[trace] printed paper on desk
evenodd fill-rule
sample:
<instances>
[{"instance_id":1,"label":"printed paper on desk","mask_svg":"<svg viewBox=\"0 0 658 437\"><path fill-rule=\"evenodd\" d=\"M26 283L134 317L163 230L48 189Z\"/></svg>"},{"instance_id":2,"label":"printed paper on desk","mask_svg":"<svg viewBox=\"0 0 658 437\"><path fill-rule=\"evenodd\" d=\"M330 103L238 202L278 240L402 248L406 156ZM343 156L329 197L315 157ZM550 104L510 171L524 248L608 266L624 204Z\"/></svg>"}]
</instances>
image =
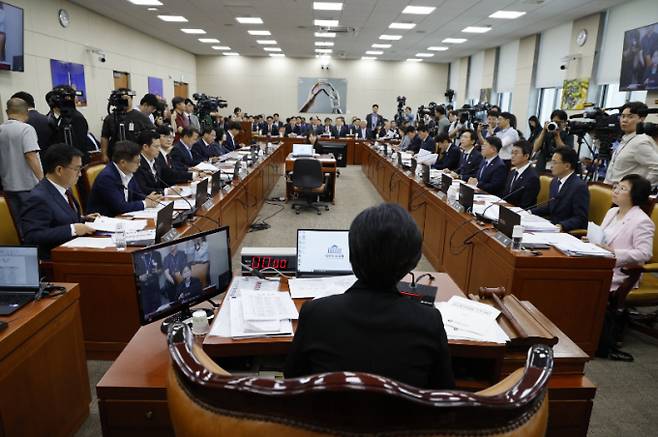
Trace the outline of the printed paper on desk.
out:
<instances>
[{"instance_id":1,"label":"printed paper on desk","mask_svg":"<svg viewBox=\"0 0 658 437\"><path fill-rule=\"evenodd\" d=\"M165 188L165 196L170 197L191 197L194 193L191 187L187 186L183 187L176 186L172 187Z\"/></svg>"},{"instance_id":2,"label":"printed paper on desk","mask_svg":"<svg viewBox=\"0 0 658 437\"><path fill-rule=\"evenodd\" d=\"M156 219L158 214L159 210L163 208L163 206L158 205L158 207L152 208L147 208L143 210L139 211L134 211L126 213L124 215L139 219Z\"/></svg>"},{"instance_id":3,"label":"printed paper on desk","mask_svg":"<svg viewBox=\"0 0 658 437\"><path fill-rule=\"evenodd\" d=\"M436 305L441 313L444 325L448 339L455 340L465 340L505 344L510 339L499 325L495 318L482 314L478 314L471 311L465 307L455 306L448 303L450 302L441 302Z\"/></svg>"},{"instance_id":4,"label":"printed paper on desk","mask_svg":"<svg viewBox=\"0 0 658 437\"><path fill-rule=\"evenodd\" d=\"M242 276L234 279L236 282L238 291L246 290L269 291L278 291L280 283L280 281L270 281L266 280L253 276Z\"/></svg>"},{"instance_id":5,"label":"printed paper on desk","mask_svg":"<svg viewBox=\"0 0 658 437\"><path fill-rule=\"evenodd\" d=\"M109 237L105 238L83 237L77 237L67 242L62 245L63 247L74 248L108 248L115 247L113 240Z\"/></svg>"},{"instance_id":6,"label":"printed paper on desk","mask_svg":"<svg viewBox=\"0 0 658 437\"><path fill-rule=\"evenodd\" d=\"M299 315L293 302L288 293L273 291L268 292L266 291L242 290L239 297L242 301L242 307L244 320L249 321L277 320L290 319L297 319Z\"/></svg>"},{"instance_id":7,"label":"printed paper on desk","mask_svg":"<svg viewBox=\"0 0 658 437\"><path fill-rule=\"evenodd\" d=\"M600 226L595 223L590 221L588 224L587 233L587 237L590 242L594 244L603 244L605 239L604 235L603 230Z\"/></svg>"},{"instance_id":8,"label":"printed paper on desk","mask_svg":"<svg viewBox=\"0 0 658 437\"><path fill-rule=\"evenodd\" d=\"M174 209L177 210L186 210L190 209L190 204L193 208L195 206L196 198L192 198L188 200L183 199L179 199L174 201Z\"/></svg>"},{"instance_id":9,"label":"printed paper on desk","mask_svg":"<svg viewBox=\"0 0 658 437\"><path fill-rule=\"evenodd\" d=\"M202 162L191 168L196 171L213 172L219 171L218 170L218 168L214 166L214 165L207 162Z\"/></svg>"},{"instance_id":10,"label":"printed paper on desk","mask_svg":"<svg viewBox=\"0 0 658 437\"><path fill-rule=\"evenodd\" d=\"M101 216L96 218L93 222L88 223L88 225L97 231L112 232L116 232L119 225L122 224L125 232L133 232L143 230L147 224L147 220L127 220Z\"/></svg>"},{"instance_id":11,"label":"printed paper on desk","mask_svg":"<svg viewBox=\"0 0 658 437\"><path fill-rule=\"evenodd\" d=\"M290 292L292 298L318 298L343 293L355 283L357 279L353 274L346 276L340 276L320 278L293 278L288 281Z\"/></svg>"},{"instance_id":12,"label":"printed paper on desk","mask_svg":"<svg viewBox=\"0 0 658 437\"><path fill-rule=\"evenodd\" d=\"M417 163L419 164L423 164L431 166L434 165L438 157L438 154L434 154L430 153L423 156L417 156Z\"/></svg>"},{"instance_id":13,"label":"printed paper on desk","mask_svg":"<svg viewBox=\"0 0 658 437\"><path fill-rule=\"evenodd\" d=\"M471 314L483 316L491 318L496 319L501 312L497 309L490 305L488 305L478 302L459 296L454 296L447 302L450 307L458 308L464 311L470 312Z\"/></svg>"},{"instance_id":14,"label":"printed paper on desk","mask_svg":"<svg viewBox=\"0 0 658 437\"><path fill-rule=\"evenodd\" d=\"M228 303L231 307L229 311L230 335L233 338L248 338L274 336L281 335L288 336L292 336L292 324L290 320L268 321L262 322L245 322L243 317L242 298L230 298ZM274 328L276 323L279 323L275 330L270 328Z\"/></svg>"}]
</instances>

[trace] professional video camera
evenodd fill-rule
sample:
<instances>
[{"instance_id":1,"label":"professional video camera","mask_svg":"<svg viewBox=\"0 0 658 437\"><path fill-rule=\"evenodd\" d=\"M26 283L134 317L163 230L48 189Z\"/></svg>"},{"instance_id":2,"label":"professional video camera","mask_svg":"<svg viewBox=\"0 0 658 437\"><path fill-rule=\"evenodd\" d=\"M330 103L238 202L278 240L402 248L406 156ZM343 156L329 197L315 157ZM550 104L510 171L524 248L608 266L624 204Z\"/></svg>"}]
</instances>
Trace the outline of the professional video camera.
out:
<instances>
[{"instance_id":1,"label":"professional video camera","mask_svg":"<svg viewBox=\"0 0 658 437\"><path fill-rule=\"evenodd\" d=\"M123 88L121 88L112 91L108 99L107 112L109 114L115 111L120 112L127 112L129 106L128 101L125 96L131 97L135 97L135 92L131 90ZM112 111L111 108L115 108Z\"/></svg>"},{"instance_id":2,"label":"professional video camera","mask_svg":"<svg viewBox=\"0 0 658 437\"><path fill-rule=\"evenodd\" d=\"M396 114L394 118L395 121L398 126L402 126L402 123L405 121L404 108L406 104L406 96L398 96L396 100L397 102L397 110Z\"/></svg>"},{"instance_id":3,"label":"professional video camera","mask_svg":"<svg viewBox=\"0 0 658 437\"><path fill-rule=\"evenodd\" d=\"M451 103L452 103L455 93L455 91L451 89L447 89L445 93L444 92L444 96L448 98L448 102Z\"/></svg>"},{"instance_id":4,"label":"professional video camera","mask_svg":"<svg viewBox=\"0 0 658 437\"><path fill-rule=\"evenodd\" d=\"M62 130L64 134L64 140L68 145L73 145L73 141L71 125L73 114L75 110L75 98L83 95L81 91L76 90L68 85L58 85L45 95L48 106L52 109L57 108L60 116L59 121L52 126L56 130Z\"/></svg>"},{"instance_id":5,"label":"professional video camera","mask_svg":"<svg viewBox=\"0 0 658 437\"><path fill-rule=\"evenodd\" d=\"M573 114L568 122L568 133L577 136L578 149L579 153L584 140L585 135L588 134L599 141L599 145L597 157L602 161L609 160L611 156L611 146L613 142L620 138L623 134L619 126L619 114L609 114L605 111L620 108L610 108L602 109L598 107L593 107L580 114ZM555 130L558 125L552 126L551 127L549 122L548 131ZM586 144L593 154L595 153L590 146ZM582 119L586 119L582 121L573 119Z\"/></svg>"},{"instance_id":6,"label":"professional video camera","mask_svg":"<svg viewBox=\"0 0 658 437\"><path fill-rule=\"evenodd\" d=\"M472 106L465 104L459 111L460 123L463 125L467 125L469 122L472 126L472 129L476 130L479 124L486 125L486 116L487 112L491 109L491 105L486 102Z\"/></svg>"},{"instance_id":7,"label":"professional video camera","mask_svg":"<svg viewBox=\"0 0 658 437\"><path fill-rule=\"evenodd\" d=\"M196 102L196 113L202 127L215 127L216 121L210 114L217 112L220 108L224 108L228 106L228 102L225 100L215 96L208 96L204 93L194 93L193 97Z\"/></svg>"}]
</instances>

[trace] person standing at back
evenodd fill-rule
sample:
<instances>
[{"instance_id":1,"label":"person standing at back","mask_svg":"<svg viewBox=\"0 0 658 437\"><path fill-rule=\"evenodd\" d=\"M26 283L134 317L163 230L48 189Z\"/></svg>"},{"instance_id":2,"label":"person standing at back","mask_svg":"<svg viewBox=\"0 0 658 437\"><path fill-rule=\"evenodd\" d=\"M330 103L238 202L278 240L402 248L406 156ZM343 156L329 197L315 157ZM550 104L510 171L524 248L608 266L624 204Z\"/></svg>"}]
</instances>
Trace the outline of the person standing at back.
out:
<instances>
[{"instance_id":1,"label":"person standing at back","mask_svg":"<svg viewBox=\"0 0 658 437\"><path fill-rule=\"evenodd\" d=\"M28 119L26 123L33 127L37 134L38 142L40 149L40 156L43 157L47 149L51 143L51 140L53 133L52 127L48 118L46 115L42 114L35 109L35 102L32 95L23 91L21 91L14 94L11 98L19 98L25 101L28 106Z\"/></svg>"},{"instance_id":2,"label":"person standing at back","mask_svg":"<svg viewBox=\"0 0 658 437\"><path fill-rule=\"evenodd\" d=\"M0 179L9 208L17 221L20 216L25 201L26 201L30 191L34 188L43 177L43 173L39 153L38 137L34 128L26 123L28 119L28 104L20 98L11 98L6 104L7 121L0 125Z\"/></svg>"},{"instance_id":3,"label":"person standing at back","mask_svg":"<svg viewBox=\"0 0 658 437\"><path fill-rule=\"evenodd\" d=\"M440 312L434 307L427 306L400 294L397 288L398 282L415 268L421 257L422 237L413 219L407 211L395 204L387 203L366 209L355 218L349 229L349 259L357 281L343 294L308 301L301 307L298 326L288 355L284 373L287 378L337 371L366 372L390 378L416 387L437 389L454 387L454 380L446 333Z\"/></svg>"}]
</instances>

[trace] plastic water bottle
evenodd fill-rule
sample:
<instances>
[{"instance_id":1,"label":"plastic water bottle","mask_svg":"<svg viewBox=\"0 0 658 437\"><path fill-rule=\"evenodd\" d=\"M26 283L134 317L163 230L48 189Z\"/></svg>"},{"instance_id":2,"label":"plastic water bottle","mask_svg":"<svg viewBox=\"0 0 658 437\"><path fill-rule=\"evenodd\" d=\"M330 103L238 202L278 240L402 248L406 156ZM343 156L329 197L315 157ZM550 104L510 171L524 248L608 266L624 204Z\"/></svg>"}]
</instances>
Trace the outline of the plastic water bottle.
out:
<instances>
[{"instance_id":1,"label":"plastic water bottle","mask_svg":"<svg viewBox=\"0 0 658 437\"><path fill-rule=\"evenodd\" d=\"M114 234L114 242L116 247L118 251L122 251L126 249L127 245L125 226L123 222L118 222L116 227L116 231Z\"/></svg>"}]
</instances>

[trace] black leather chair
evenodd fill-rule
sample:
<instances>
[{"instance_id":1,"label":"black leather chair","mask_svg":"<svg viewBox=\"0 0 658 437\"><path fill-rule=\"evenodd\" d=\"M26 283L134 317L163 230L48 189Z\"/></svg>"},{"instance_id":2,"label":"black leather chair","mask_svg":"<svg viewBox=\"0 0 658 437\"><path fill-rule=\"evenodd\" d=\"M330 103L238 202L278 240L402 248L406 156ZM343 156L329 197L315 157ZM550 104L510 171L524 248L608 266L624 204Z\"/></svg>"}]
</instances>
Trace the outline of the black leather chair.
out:
<instances>
[{"instance_id":1,"label":"black leather chair","mask_svg":"<svg viewBox=\"0 0 658 437\"><path fill-rule=\"evenodd\" d=\"M322 166L320 160L309 158L297 158L294 163L293 170L290 181L292 185L292 191L306 201L293 203L292 207L298 215L302 210L308 209L312 209L316 211L318 215L321 215L321 206L328 212L329 208L328 205L317 202L318 196L322 194L326 191L327 183L324 175L322 171Z\"/></svg>"}]
</instances>

